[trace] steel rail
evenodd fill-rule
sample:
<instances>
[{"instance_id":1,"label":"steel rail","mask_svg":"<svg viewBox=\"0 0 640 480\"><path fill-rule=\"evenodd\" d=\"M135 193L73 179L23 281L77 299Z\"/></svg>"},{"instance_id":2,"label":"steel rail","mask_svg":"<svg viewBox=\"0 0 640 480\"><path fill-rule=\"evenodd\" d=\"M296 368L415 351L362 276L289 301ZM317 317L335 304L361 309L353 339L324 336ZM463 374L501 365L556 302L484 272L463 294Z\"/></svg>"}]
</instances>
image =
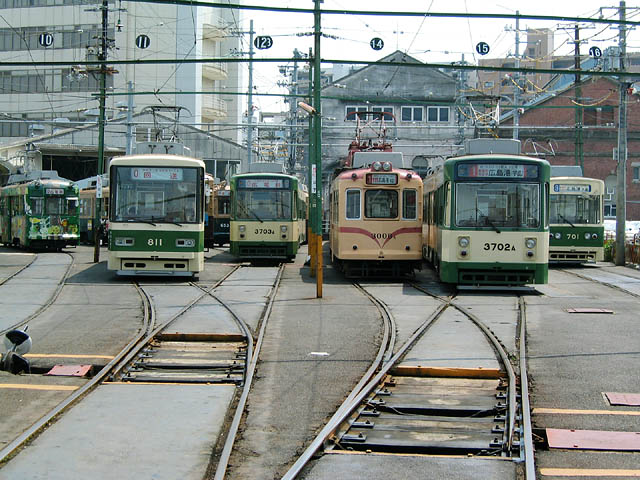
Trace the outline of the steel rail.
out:
<instances>
[{"instance_id":1,"label":"steel rail","mask_svg":"<svg viewBox=\"0 0 640 480\"><path fill-rule=\"evenodd\" d=\"M572 275L585 280L592 282L597 283L610 288L637 298L640 298L640 294L627 290L619 286L602 280L598 280L585 275L564 269L558 269L556 270L567 274ZM624 275L619 273L615 273L615 275L618 275L633 279L638 280L638 277L628 275ZM607 273L612 273L611 271Z\"/></svg>"},{"instance_id":2,"label":"steel rail","mask_svg":"<svg viewBox=\"0 0 640 480\"><path fill-rule=\"evenodd\" d=\"M144 306L143 311L143 328L141 332L134 337L114 358L86 383L51 410L4 448L0 452L0 464L4 463L10 459L9 457L28 440L48 426L51 421L82 397L91 391L103 381L131 348L135 347L145 336L145 332L152 320L151 315L152 309L150 303L150 298L142 290L138 289L137 290L141 297Z\"/></svg>"},{"instance_id":3,"label":"steel rail","mask_svg":"<svg viewBox=\"0 0 640 480\"><path fill-rule=\"evenodd\" d=\"M117 375L121 373L125 366L132 361L134 357L138 355L140 351L148 345L156 335L166 328L172 323L189 310L203 298L208 295L208 292L216 288L227 278L237 270L241 266L236 266L215 284L186 305L177 313L162 323L154 325L155 322L148 325L147 329L139 343L129 350L127 354L119 363L110 376L109 380L113 382ZM149 307L155 311L155 307L152 301ZM147 295L147 294L138 284L137 287ZM201 290L201 288L191 282L192 285ZM154 314L152 318L156 318Z\"/></svg>"},{"instance_id":4,"label":"steel rail","mask_svg":"<svg viewBox=\"0 0 640 480\"><path fill-rule=\"evenodd\" d=\"M113 372L126 364L125 357L129 358L129 353L134 350L137 352L147 344L153 336L148 333L153 325L154 308L150 297L134 283L136 289L141 297L143 304L143 328L123 349L94 376L86 383L51 410L0 451L0 464L5 463L23 444L48 426L50 422L85 395L94 389L108 377L113 377ZM217 287L237 269L236 267L215 284L212 288ZM163 325L163 328L187 310L184 309Z\"/></svg>"},{"instance_id":5,"label":"steel rail","mask_svg":"<svg viewBox=\"0 0 640 480\"><path fill-rule=\"evenodd\" d=\"M230 313L232 317L247 339L247 355L244 363L243 372L243 380L241 386L244 386L247 375L248 367L252 360L254 345L254 339L249 327L229 306L210 291L207 291L208 295L214 299Z\"/></svg>"},{"instance_id":6,"label":"steel rail","mask_svg":"<svg viewBox=\"0 0 640 480\"><path fill-rule=\"evenodd\" d=\"M515 372L506 351L497 338L485 324L473 314L463 307L452 302L453 307L465 315L470 319L482 330L485 335L491 342L499 356L507 374L509 380L508 393L509 427L508 431L506 451L510 453L512 445L515 428L516 400L516 379Z\"/></svg>"},{"instance_id":7,"label":"steel rail","mask_svg":"<svg viewBox=\"0 0 640 480\"><path fill-rule=\"evenodd\" d=\"M371 378L354 396L355 388L354 390L331 418L309 446L284 475L281 480L293 480L300 472L312 457L330 436L347 418L370 392L374 388L378 385L391 368L422 335L445 310L451 303L443 300L443 304L438 307L400 348L381 368L376 375Z\"/></svg>"},{"instance_id":8,"label":"steel rail","mask_svg":"<svg viewBox=\"0 0 640 480\"><path fill-rule=\"evenodd\" d=\"M530 407L528 388L528 378L526 356L526 303L521 295L519 301L520 326L519 351L520 383L521 409L522 424L523 430L522 434L524 438L520 438L520 444L524 451L525 471L525 480L536 480L535 464Z\"/></svg>"},{"instance_id":9,"label":"steel rail","mask_svg":"<svg viewBox=\"0 0 640 480\"><path fill-rule=\"evenodd\" d=\"M266 306L262 316L262 320L258 336L251 359L247 358L245 365L249 362L249 367L246 373L243 389L238 402L231 424L227 433L224 445L217 464L214 480L223 480L227 470L229 461L246 405L257 365L258 358L263 341L268 321L282 277L284 270L284 264L281 264ZM252 339L250 334L247 340Z\"/></svg>"},{"instance_id":10,"label":"steel rail","mask_svg":"<svg viewBox=\"0 0 640 480\"><path fill-rule=\"evenodd\" d=\"M60 252L61 255L63 253L69 256L71 260L55 291L49 299L33 313L26 318L5 329L0 330L0 336L3 335L9 331L20 327L26 324L38 316L53 304L60 294L70 273L71 269L74 264L75 258L70 253L64 252Z\"/></svg>"},{"instance_id":11,"label":"steel rail","mask_svg":"<svg viewBox=\"0 0 640 480\"><path fill-rule=\"evenodd\" d=\"M0 286L16 276L21 272L30 266L37 259L38 255L37 253L34 253L32 258L30 262L26 264L21 267L16 271L7 277L1 280L0 281Z\"/></svg>"}]
</instances>

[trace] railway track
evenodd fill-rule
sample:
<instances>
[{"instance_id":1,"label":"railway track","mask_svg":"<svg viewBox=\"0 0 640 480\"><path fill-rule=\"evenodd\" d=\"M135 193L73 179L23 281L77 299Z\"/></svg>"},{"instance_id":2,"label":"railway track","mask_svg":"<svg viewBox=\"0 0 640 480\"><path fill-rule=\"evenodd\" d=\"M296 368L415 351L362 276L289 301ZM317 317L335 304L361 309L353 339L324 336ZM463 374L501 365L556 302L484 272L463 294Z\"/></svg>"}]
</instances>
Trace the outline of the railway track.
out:
<instances>
[{"instance_id":1,"label":"railway track","mask_svg":"<svg viewBox=\"0 0 640 480\"><path fill-rule=\"evenodd\" d=\"M525 349L526 307L523 297L519 298L517 311L519 358L512 359L494 333L475 315L451 297L436 296L417 285L411 285L414 289L439 300L439 304L402 345L395 350L391 335L383 347L384 361L376 366L376 374L367 376L349 396L310 445L282 478L295 479L320 449L327 454L362 452L367 454L432 455L445 456L452 459L480 456L494 456L524 464L525 479L535 479L535 474L527 389ZM450 329L453 322L461 322L463 317L467 325L455 333L463 336L470 329L481 331L486 343L480 348L476 344L477 356L482 357L491 352L495 357L490 361L484 360L482 367L468 367L462 356L473 357L475 353L468 351L455 360L455 352L447 362L451 364L425 365L423 353L443 338L438 330L440 323ZM360 287L380 309L392 329L396 330L392 309L364 287Z\"/></svg>"},{"instance_id":2,"label":"railway track","mask_svg":"<svg viewBox=\"0 0 640 480\"><path fill-rule=\"evenodd\" d=\"M238 266L213 286L206 287L192 283L186 286L191 291L189 299L178 311L166 305L159 305L153 298L163 299L163 289L173 289L177 287L154 284L136 286L143 301L143 324L138 335L95 375L0 452L0 462L4 464L19 452L26 442L35 438L68 410L100 385L147 384L200 384L206 386L218 384L235 385L241 387L234 401L236 413L225 433L226 439L215 456L216 460L217 478L223 478L253 375L264 329L281 274L281 268L263 312L259 331L255 339L250 327L226 302L221 300L214 292L234 272L243 267ZM205 303L204 309L210 312L212 308L211 300L218 305L217 311L225 310L231 322L235 323L238 333L228 335L222 327L222 333L189 331L189 326L198 321L198 309ZM182 326L174 328L180 321Z\"/></svg>"},{"instance_id":3,"label":"railway track","mask_svg":"<svg viewBox=\"0 0 640 480\"><path fill-rule=\"evenodd\" d=\"M27 281L32 282L33 288L24 296L24 300L29 302L25 307L14 313L15 319L0 323L0 336L4 336L8 331L21 328L40 315L56 301L64 286L74 265L74 256L68 253L35 254L32 260L0 282L0 287L7 290L2 294L10 298L16 294L11 290L12 281L18 281L19 276L21 282ZM61 258L70 260L52 288L49 284L43 289L40 283L28 277L29 272L52 265L64 266L64 262L56 261ZM47 264L47 259L53 259L52 264Z\"/></svg>"}]
</instances>

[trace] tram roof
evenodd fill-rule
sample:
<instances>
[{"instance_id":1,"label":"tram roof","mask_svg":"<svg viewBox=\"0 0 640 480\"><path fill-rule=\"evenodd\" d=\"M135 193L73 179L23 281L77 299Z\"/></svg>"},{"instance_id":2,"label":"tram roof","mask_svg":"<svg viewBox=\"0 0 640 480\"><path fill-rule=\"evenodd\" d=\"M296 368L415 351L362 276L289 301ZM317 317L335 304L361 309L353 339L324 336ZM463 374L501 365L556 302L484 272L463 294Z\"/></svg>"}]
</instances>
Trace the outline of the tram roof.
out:
<instances>
[{"instance_id":1,"label":"tram roof","mask_svg":"<svg viewBox=\"0 0 640 480\"><path fill-rule=\"evenodd\" d=\"M137 165L160 166L169 166L190 165L204 168L205 166L203 161L197 158L168 154L133 154L135 155L130 155L115 157L110 161L110 165Z\"/></svg>"}]
</instances>

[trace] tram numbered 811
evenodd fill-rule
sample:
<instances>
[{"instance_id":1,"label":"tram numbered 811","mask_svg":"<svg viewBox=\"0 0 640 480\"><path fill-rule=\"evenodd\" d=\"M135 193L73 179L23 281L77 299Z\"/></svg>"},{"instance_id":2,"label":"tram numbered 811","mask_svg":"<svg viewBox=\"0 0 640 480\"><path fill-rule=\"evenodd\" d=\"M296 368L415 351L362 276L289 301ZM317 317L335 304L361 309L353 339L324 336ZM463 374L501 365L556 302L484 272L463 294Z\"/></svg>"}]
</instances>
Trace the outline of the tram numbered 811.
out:
<instances>
[{"instance_id":1,"label":"tram numbered 811","mask_svg":"<svg viewBox=\"0 0 640 480\"><path fill-rule=\"evenodd\" d=\"M550 166L547 161L518 155L492 154L460 156L446 160L443 165L424 179L424 196L423 257L434 265L442 282L463 285L491 285L520 286L526 284L543 284L548 282L548 260L549 230L547 212L549 194Z\"/></svg>"},{"instance_id":2,"label":"tram numbered 811","mask_svg":"<svg viewBox=\"0 0 640 480\"><path fill-rule=\"evenodd\" d=\"M76 246L79 240L78 187L73 182L59 177L55 171L39 171L29 174L12 176L9 183L0 189L0 241L6 245L26 248L58 250L68 246Z\"/></svg>"},{"instance_id":3,"label":"tram numbered 811","mask_svg":"<svg viewBox=\"0 0 640 480\"><path fill-rule=\"evenodd\" d=\"M120 275L148 275L195 276L204 269L204 181L205 165L201 160L175 155L140 154L120 157L111 160L109 169L110 181L109 242L108 269L116 271Z\"/></svg>"},{"instance_id":4,"label":"tram numbered 811","mask_svg":"<svg viewBox=\"0 0 640 480\"><path fill-rule=\"evenodd\" d=\"M231 203L230 236L230 252L237 257L247 259L293 259L297 253L300 245L306 242L308 206L308 193L295 176L285 174L264 172L266 173L246 173L233 176L230 181Z\"/></svg>"},{"instance_id":5,"label":"tram numbered 811","mask_svg":"<svg viewBox=\"0 0 640 480\"><path fill-rule=\"evenodd\" d=\"M550 222L549 263L580 263L604 261L604 182L598 179L579 177L552 177L550 184Z\"/></svg>"}]
</instances>

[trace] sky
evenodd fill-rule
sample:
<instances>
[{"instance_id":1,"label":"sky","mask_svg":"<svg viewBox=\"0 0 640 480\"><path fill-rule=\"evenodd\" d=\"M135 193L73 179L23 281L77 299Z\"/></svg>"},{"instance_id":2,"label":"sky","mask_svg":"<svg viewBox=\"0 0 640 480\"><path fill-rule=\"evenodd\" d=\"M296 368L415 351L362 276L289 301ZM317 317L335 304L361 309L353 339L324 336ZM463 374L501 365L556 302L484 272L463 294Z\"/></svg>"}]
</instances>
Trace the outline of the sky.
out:
<instances>
[{"instance_id":1,"label":"sky","mask_svg":"<svg viewBox=\"0 0 640 480\"><path fill-rule=\"evenodd\" d=\"M324 36L320 48L322 58L328 60L361 60L374 61L399 50L423 62L448 63L463 59L475 64L481 56L474 49L479 42L488 43L490 51L484 58L501 58L515 54L516 36L516 20L507 18L489 19L411 17L402 16L335 15L324 14L321 18L321 30ZM577 1L539 0L532 1L510 0L489 1L467 0L399 0L392 2L380 0L325 0L319 7L323 10L357 10L376 11L501 14L545 15L593 18L617 19L620 1L581 0ZM243 27L247 32L252 19L255 35L267 35L273 38L273 47L263 50L255 50L254 58L292 58L294 48L306 54L313 45L313 14L278 13L244 10L243 15ZM526 47L526 28L548 28L554 31L555 55L573 55L574 22L568 22L521 19L519 27L520 35L520 54ZM590 47L596 46L603 50L607 47L618 45L618 26L584 22L580 24L581 54L586 56ZM283 64L255 63L254 74L254 93L285 93L283 87L277 84L286 80L278 71ZM243 4L290 8L314 8L314 0L243 0ZM281 111L286 108L279 98L256 95L254 99L255 106L265 112ZM640 51L640 32L634 27L627 36L627 52ZM627 20L640 21L640 8L633 8L632 2L627 2ZM369 43L375 37L383 39L383 50L373 50Z\"/></svg>"}]
</instances>

